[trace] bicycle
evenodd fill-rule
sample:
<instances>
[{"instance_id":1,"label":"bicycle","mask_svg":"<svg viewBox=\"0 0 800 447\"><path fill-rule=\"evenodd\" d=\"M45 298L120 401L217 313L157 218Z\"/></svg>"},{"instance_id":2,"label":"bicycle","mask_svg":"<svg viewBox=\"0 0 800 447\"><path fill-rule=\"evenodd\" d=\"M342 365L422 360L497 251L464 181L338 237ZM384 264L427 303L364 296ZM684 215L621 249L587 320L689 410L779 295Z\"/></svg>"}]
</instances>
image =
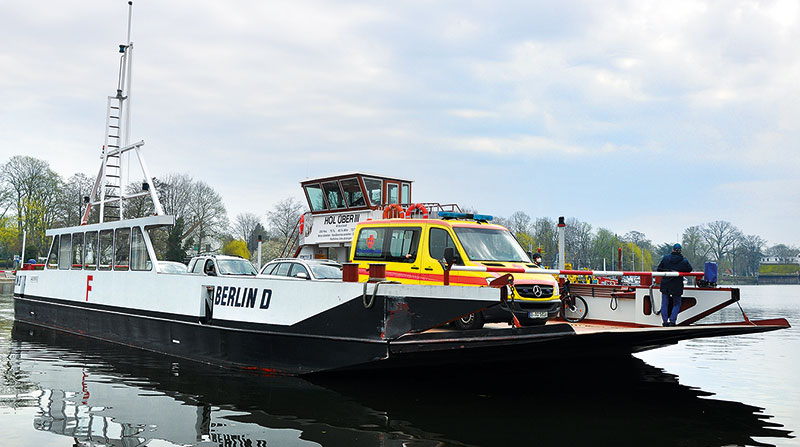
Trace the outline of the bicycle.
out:
<instances>
[{"instance_id":1,"label":"bicycle","mask_svg":"<svg viewBox=\"0 0 800 447\"><path fill-rule=\"evenodd\" d=\"M578 295L573 295L570 291L570 281L567 279L564 284L561 295L561 302L560 315L563 320L572 323L577 323L585 319L588 313L588 306L584 298Z\"/></svg>"}]
</instances>

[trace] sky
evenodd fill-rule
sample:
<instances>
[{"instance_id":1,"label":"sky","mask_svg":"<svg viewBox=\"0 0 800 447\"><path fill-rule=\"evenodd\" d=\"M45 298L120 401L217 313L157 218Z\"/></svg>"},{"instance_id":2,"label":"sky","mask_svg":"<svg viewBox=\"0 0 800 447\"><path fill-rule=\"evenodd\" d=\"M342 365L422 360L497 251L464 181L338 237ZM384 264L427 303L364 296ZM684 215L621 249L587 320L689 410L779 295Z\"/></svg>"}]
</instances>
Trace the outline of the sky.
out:
<instances>
[{"instance_id":1,"label":"sky","mask_svg":"<svg viewBox=\"0 0 800 447\"><path fill-rule=\"evenodd\" d=\"M470 1L172 1L136 0L133 7L132 141L145 140L144 154L153 176L184 172L209 184L221 194L230 218L247 211L263 217L279 201L291 196L305 203L299 184L303 179L356 171L412 179L414 202L457 203L483 213L506 217L520 210L534 218L567 216L622 234L635 229L657 244L676 241L686 227L718 220L730 221L746 234L756 234L772 243L800 244L800 3L796 1L608 1L604 2ZM127 4L122 0L0 2L0 163L17 154L45 159L64 178L78 172L96 176L105 120L106 96L115 94L120 44L126 42Z\"/></svg>"}]
</instances>

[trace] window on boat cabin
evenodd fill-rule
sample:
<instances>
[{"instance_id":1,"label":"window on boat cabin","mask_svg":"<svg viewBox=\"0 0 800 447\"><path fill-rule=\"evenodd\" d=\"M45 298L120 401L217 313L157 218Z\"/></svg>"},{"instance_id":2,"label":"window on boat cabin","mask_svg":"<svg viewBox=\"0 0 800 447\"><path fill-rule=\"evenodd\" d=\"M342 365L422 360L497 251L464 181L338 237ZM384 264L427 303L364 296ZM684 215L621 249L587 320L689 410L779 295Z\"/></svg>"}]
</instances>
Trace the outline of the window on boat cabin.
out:
<instances>
[{"instance_id":1,"label":"window on boat cabin","mask_svg":"<svg viewBox=\"0 0 800 447\"><path fill-rule=\"evenodd\" d=\"M402 183L401 190L401 206L402 204L405 208L406 207L411 204L410 195L410 184L408 183Z\"/></svg>"},{"instance_id":2,"label":"window on boat cabin","mask_svg":"<svg viewBox=\"0 0 800 447\"><path fill-rule=\"evenodd\" d=\"M95 270L97 267L97 261L98 235L98 231L92 231L85 234L85 245L84 264L84 268L88 270Z\"/></svg>"},{"instance_id":3,"label":"window on boat cabin","mask_svg":"<svg viewBox=\"0 0 800 447\"><path fill-rule=\"evenodd\" d=\"M285 263L280 263L276 269L274 271L273 275L282 276L288 276L289 271L291 266L289 262L283 262Z\"/></svg>"},{"instance_id":4,"label":"window on boat cabin","mask_svg":"<svg viewBox=\"0 0 800 447\"><path fill-rule=\"evenodd\" d=\"M74 233L72 236L72 269L82 269L83 263L83 251L84 233Z\"/></svg>"},{"instance_id":5,"label":"window on boat cabin","mask_svg":"<svg viewBox=\"0 0 800 447\"><path fill-rule=\"evenodd\" d=\"M151 270L152 266L142 231L139 227L133 227L132 231L131 248L131 270L142 271Z\"/></svg>"},{"instance_id":6,"label":"window on boat cabin","mask_svg":"<svg viewBox=\"0 0 800 447\"><path fill-rule=\"evenodd\" d=\"M115 242L114 247L115 247L114 270L129 270L130 265L130 252L131 244L130 235L131 231L130 228L119 228L115 230Z\"/></svg>"},{"instance_id":7,"label":"window on boat cabin","mask_svg":"<svg viewBox=\"0 0 800 447\"><path fill-rule=\"evenodd\" d=\"M312 211L323 211L328 209L325 201L322 189L319 184L313 184L305 186L306 194Z\"/></svg>"},{"instance_id":8,"label":"window on boat cabin","mask_svg":"<svg viewBox=\"0 0 800 447\"><path fill-rule=\"evenodd\" d=\"M305 273L306 277L306 278L310 278L309 272L307 270L304 266L298 263L291 263L291 268L289 274L290 277L297 277L297 275L301 273Z\"/></svg>"},{"instance_id":9,"label":"window on boat cabin","mask_svg":"<svg viewBox=\"0 0 800 447\"><path fill-rule=\"evenodd\" d=\"M322 184L323 190L327 199L328 205L331 210L344 208L346 207L343 196L341 190L337 181L330 182L326 182Z\"/></svg>"},{"instance_id":10,"label":"window on boat cabin","mask_svg":"<svg viewBox=\"0 0 800 447\"><path fill-rule=\"evenodd\" d=\"M61 270L67 270L71 268L71 238L69 234L63 234L61 236L59 252L58 267Z\"/></svg>"},{"instance_id":11,"label":"window on boat cabin","mask_svg":"<svg viewBox=\"0 0 800 447\"><path fill-rule=\"evenodd\" d=\"M340 181L346 202L349 207L362 207L366 205L363 192L357 178L345 179Z\"/></svg>"},{"instance_id":12,"label":"window on boat cabin","mask_svg":"<svg viewBox=\"0 0 800 447\"><path fill-rule=\"evenodd\" d=\"M364 228L360 230L356 243L356 247L354 259L370 260L375 259L381 259L383 256L383 248L385 228Z\"/></svg>"},{"instance_id":13,"label":"window on boat cabin","mask_svg":"<svg viewBox=\"0 0 800 447\"><path fill-rule=\"evenodd\" d=\"M113 230L103 230L99 232L99 246L98 250L99 254L98 259L98 270L111 270L113 254Z\"/></svg>"},{"instance_id":14,"label":"window on boat cabin","mask_svg":"<svg viewBox=\"0 0 800 447\"><path fill-rule=\"evenodd\" d=\"M55 235L53 238L51 247L47 262L47 269L58 269L59 251L59 245L60 239L59 235Z\"/></svg>"},{"instance_id":15,"label":"window on boat cabin","mask_svg":"<svg viewBox=\"0 0 800 447\"><path fill-rule=\"evenodd\" d=\"M430 257L436 260L440 260L444 258L444 249L451 247L457 250L454 241L450 235L446 230L439 228L431 228L429 234L429 251Z\"/></svg>"},{"instance_id":16,"label":"window on boat cabin","mask_svg":"<svg viewBox=\"0 0 800 447\"><path fill-rule=\"evenodd\" d=\"M367 191L367 196L369 200L371 206L377 206L382 205L382 193L383 183L381 179L367 178L362 178Z\"/></svg>"},{"instance_id":17,"label":"window on boat cabin","mask_svg":"<svg viewBox=\"0 0 800 447\"><path fill-rule=\"evenodd\" d=\"M396 183L387 183L387 204L394 204L399 203L399 185Z\"/></svg>"},{"instance_id":18,"label":"window on boat cabin","mask_svg":"<svg viewBox=\"0 0 800 447\"><path fill-rule=\"evenodd\" d=\"M405 262L413 262L416 258L418 251L420 228L410 229L392 228L389 243L389 251L386 261Z\"/></svg>"}]
</instances>

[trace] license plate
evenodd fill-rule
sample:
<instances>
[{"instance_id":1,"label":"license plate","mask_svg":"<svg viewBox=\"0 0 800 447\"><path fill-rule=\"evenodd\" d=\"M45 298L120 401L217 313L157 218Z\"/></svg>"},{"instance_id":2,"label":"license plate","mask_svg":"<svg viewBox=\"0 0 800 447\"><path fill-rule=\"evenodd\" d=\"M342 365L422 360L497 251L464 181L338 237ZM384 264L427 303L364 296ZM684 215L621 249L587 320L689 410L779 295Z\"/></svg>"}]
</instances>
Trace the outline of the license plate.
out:
<instances>
[{"instance_id":1,"label":"license plate","mask_svg":"<svg viewBox=\"0 0 800 447\"><path fill-rule=\"evenodd\" d=\"M545 319L548 317L548 313L545 311L534 311L528 313L528 317L532 319Z\"/></svg>"}]
</instances>

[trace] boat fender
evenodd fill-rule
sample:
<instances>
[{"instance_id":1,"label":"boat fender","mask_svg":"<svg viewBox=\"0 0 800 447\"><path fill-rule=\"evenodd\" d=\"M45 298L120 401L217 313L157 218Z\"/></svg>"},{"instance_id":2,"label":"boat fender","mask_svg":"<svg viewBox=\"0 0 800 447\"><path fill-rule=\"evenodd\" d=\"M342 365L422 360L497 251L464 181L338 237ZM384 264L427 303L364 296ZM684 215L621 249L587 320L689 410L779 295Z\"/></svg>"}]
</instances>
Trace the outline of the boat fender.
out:
<instances>
[{"instance_id":1,"label":"boat fender","mask_svg":"<svg viewBox=\"0 0 800 447\"><path fill-rule=\"evenodd\" d=\"M301 215L299 219L299 234L301 234L302 235L304 231L304 215Z\"/></svg>"},{"instance_id":2,"label":"boat fender","mask_svg":"<svg viewBox=\"0 0 800 447\"><path fill-rule=\"evenodd\" d=\"M427 209L424 205L420 203L416 203L409 206L405 213L405 218L409 220L412 216L413 211L418 210L422 215L422 219L429 219L429 213Z\"/></svg>"},{"instance_id":3,"label":"boat fender","mask_svg":"<svg viewBox=\"0 0 800 447\"><path fill-rule=\"evenodd\" d=\"M404 211L402 207L398 204L390 204L384 208L383 215L384 219L400 217L401 219L404 215Z\"/></svg>"}]
</instances>

